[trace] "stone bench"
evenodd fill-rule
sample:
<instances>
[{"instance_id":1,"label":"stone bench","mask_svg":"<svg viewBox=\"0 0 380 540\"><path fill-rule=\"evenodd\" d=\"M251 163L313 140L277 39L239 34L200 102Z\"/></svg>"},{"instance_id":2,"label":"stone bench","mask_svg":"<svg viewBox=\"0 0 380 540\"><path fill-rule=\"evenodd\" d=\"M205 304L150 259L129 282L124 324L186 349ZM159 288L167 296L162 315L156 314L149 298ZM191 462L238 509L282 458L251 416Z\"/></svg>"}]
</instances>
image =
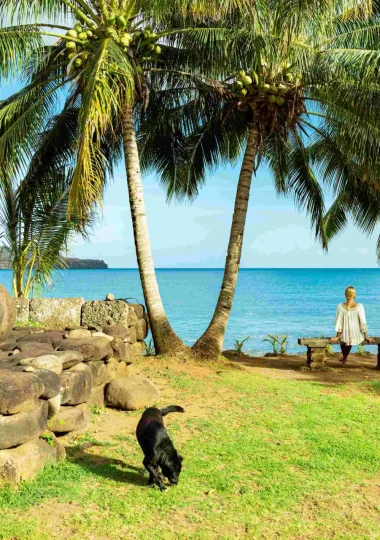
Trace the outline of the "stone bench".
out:
<instances>
[{"instance_id":1,"label":"stone bench","mask_svg":"<svg viewBox=\"0 0 380 540\"><path fill-rule=\"evenodd\" d=\"M326 338L298 338L298 344L302 345L307 347L307 365L314 368L321 367L325 365L326 355L326 350L330 343L331 338L326 337ZM372 344L365 340L361 343L364 345L373 346L378 346L377 363L376 369L380 370L380 337L374 337Z\"/></svg>"}]
</instances>

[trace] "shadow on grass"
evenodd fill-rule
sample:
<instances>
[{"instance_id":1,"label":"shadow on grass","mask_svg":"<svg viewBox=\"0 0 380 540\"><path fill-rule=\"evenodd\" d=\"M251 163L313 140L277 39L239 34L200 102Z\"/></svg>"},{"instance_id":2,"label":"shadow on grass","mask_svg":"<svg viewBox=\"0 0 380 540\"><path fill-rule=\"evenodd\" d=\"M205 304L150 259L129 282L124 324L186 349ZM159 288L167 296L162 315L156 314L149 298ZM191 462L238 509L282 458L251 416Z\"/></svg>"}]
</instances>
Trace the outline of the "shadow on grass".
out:
<instances>
[{"instance_id":1,"label":"shadow on grass","mask_svg":"<svg viewBox=\"0 0 380 540\"><path fill-rule=\"evenodd\" d=\"M86 471L108 479L123 483L127 483L139 486L147 486L147 480L144 476L144 469L127 463L124 461L86 452L86 450L92 446L100 446L96 444L76 446L67 449L67 454L68 460Z\"/></svg>"}]
</instances>

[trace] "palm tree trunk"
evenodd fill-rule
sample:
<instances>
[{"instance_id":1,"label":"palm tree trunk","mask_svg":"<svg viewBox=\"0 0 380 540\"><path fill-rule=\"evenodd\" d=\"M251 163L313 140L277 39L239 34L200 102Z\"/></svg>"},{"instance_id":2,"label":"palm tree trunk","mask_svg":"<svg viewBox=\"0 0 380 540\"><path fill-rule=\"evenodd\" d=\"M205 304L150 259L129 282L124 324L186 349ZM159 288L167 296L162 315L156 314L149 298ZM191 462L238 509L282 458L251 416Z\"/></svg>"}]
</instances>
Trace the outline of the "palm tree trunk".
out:
<instances>
[{"instance_id":1,"label":"palm tree trunk","mask_svg":"<svg viewBox=\"0 0 380 540\"><path fill-rule=\"evenodd\" d=\"M215 311L209 326L206 331L193 346L193 351L202 356L215 358L221 354L227 325L231 311L235 292L242 250L244 233L252 178L255 167L255 159L257 155L258 145L258 137L257 132L253 127L249 133L246 149L243 161L238 184L233 218L222 286Z\"/></svg>"},{"instance_id":2,"label":"palm tree trunk","mask_svg":"<svg viewBox=\"0 0 380 540\"><path fill-rule=\"evenodd\" d=\"M123 120L123 142L128 184L131 214L132 218L137 259L144 296L155 346L156 354L162 354L184 352L187 348L171 327L165 313L159 290L154 267L149 237L140 167L138 150L134 126L132 106L127 106Z\"/></svg>"}]
</instances>

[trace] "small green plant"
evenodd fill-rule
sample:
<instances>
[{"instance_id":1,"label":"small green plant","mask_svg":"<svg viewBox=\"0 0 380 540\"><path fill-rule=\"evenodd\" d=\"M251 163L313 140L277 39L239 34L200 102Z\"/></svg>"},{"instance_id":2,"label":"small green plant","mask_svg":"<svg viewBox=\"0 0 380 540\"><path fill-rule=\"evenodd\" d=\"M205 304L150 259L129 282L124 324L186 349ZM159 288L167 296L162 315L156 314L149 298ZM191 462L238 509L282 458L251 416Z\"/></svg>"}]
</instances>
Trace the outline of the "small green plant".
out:
<instances>
[{"instance_id":1,"label":"small green plant","mask_svg":"<svg viewBox=\"0 0 380 540\"><path fill-rule=\"evenodd\" d=\"M263 342L269 342L272 346L274 355L276 355L281 354L279 355L285 354L288 345L288 341L287 340L288 336L286 335L273 335L267 334L267 338L263 339Z\"/></svg>"},{"instance_id":2,"label":"small green plant","mask_svg":"<svg viewBox=\"0 0 380 540\"><path fill-rule=\"evenodd\" d=\"M357 354L362 355L364 355L368 352L363 348L365 347L361 344L360 343L357 347Z\"/></svg>"},{"instance_id":3,"label":"small green plant","mask_svg":"<svg viewBox=\"0 0 380 540\"><path fill-rule=\"evenodd\" d=\"M327 345L325 351L326 349L327 354L333 354L333 348L331 344L329 344ZM322 339L326 339L325 336L322 335L321 337Z\"/></svg>"},{"instance_id":4,"label":"small green plant","mask_svg":"<svg viewBox=\"0 0 380 540\"><path fill-rule=\"evenodd\" d=\"M250 339L250 336L247 336L246 338L241 341L237 340L235 340L235 342L234 346L236 351L240 354L242 353L242 349L245 342Z\"/></svg>"},{"instance_id":5,"label":"small green plant","mask_svg":"<svg viewBox=\"0 0 380 540\"><path fill-rule=\"evenodd\" d=\"M90 406L91 413L95 415L99 415L102 414L102 408L97 405L94 405Z\"/></svg>"},{"instance_id":6,"label":"small green plant","mask_svg":"<svg viewBox=\"0 0 380 540\"><path fill-rule=\"evenodd\" d=\"M156 353L155 352L153 341L151 338L148 344L147 343L145 355L148 356L152 356Z\"/></svg>"},{"instance_id":7,"label":"small green plant","mask_svg":"<svg viewBox=\"0 0 380 540\"><path fill-rule=\"evenodd\" d=\"M46 433L41 435L41 439L45 440L50 446L53 446L54 444L54 438L52 434Z\"/></svg>"}]
</instances>

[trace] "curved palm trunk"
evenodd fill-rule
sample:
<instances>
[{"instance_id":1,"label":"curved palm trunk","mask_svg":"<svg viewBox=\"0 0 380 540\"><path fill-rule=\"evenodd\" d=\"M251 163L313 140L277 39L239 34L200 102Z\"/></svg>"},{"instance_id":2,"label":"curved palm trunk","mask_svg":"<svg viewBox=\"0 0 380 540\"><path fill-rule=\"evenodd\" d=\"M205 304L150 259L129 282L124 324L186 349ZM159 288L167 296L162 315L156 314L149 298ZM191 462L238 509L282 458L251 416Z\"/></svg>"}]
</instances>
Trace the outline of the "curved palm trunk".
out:
<instances>
[{"instance_id":1,"label":"curved palm trunk","mask_svg":"<svg viewBox=\"0 0 380 540\"><path fill-rule=\"evenodd\" d=\"M216 308L211 322L206 331L193 346L193 350L202 356L211 357L216 357L221 354L227 325L231 311L237 280L242 250L244 233L252 178L255 166L255 159L257 154L258 144L258 139L256 130L252 128L249 133L246 150L243 161L238 184L233 218L228 248L223 281Z\"/></svg>"},{"instance_id":2,"label":"curved palm trunk","mask_svg":"<svg viewBox=\"0 0 380 540\"><path fill-rule=\"evenodd\" d=\"M177 353L188 349L173 330L170 325L164 310L155 273L149 237L144 198L138 151L134 126L132 106L127 106L123 120L123 142L131 211L137 259L141 281L155 347L156 354Z\"/></svg>"}]
</instances>

